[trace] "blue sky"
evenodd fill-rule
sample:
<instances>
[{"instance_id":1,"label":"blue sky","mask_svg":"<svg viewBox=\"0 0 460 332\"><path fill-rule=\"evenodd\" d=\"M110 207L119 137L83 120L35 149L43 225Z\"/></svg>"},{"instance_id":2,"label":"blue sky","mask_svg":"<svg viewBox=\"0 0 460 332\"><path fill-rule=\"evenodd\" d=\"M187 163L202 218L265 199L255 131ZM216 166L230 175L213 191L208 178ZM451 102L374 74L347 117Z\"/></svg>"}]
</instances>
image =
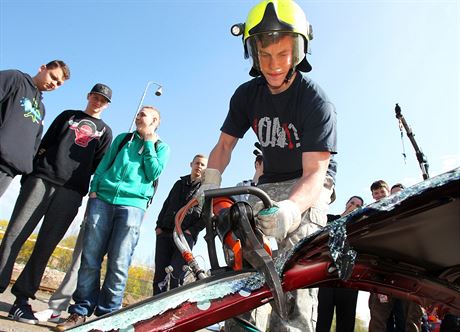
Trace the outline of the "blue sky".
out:
<instances>
[{"instance_id":1,"label":"blue sky","mask_svg":"<svg viewBox=\"0 0 460 332\"><path fill-rule=\"evenodd\" d=\"M110 1L0 0L0 70L15 68L34 75L40 65L56 58L66 61L71 69L72 78L55 92L45 94L46 128L59 113L66 109L85 109L87 93L95 83L102 82L113 88L113 102L102 116L116 135L128 130L147 82L152 80L164 86L163 96L157 98L151 88L144 104L154 104L161 110L162 120L159 134L171 147L171 159L160 181L159 190L143 224L141 238L135 255L137 261L147 262L154 253L154 229L157 215L171 187L178 177L190 172L189 163L196 153L209 154L219 135L219 130L227 112L229 100L237 86L249 79L250 62L244 59L241 39L230 35L230 25L244 21L249 10L258 1L174 1L114 0ZM460 165L459 130L460 1L384 1L299 1L313 27L314 35L309 58L314 70L309 75L322 86L336 106L339 126L338 151L337 201L331 205L331 212L342 213L346 200L352 195L359 195L371 202L369 187L374 180L383 179L392 184L399 182L410 185L423 180L411 143L404 134L404 142L407 161L403 159L400 133L394 110L395 103L399 103L420 147L428 158L431 177ZM230 164L223 176L223 186L231 186L244 179L252 178L254 133L248 132L236 147ZM18 178L0 200L0 219L9 219L18 191ZM196 248L199 254L206 255L204 239L200 239ZM80 213L74 226L82 219Z\"/></svg>"}]
</instances>

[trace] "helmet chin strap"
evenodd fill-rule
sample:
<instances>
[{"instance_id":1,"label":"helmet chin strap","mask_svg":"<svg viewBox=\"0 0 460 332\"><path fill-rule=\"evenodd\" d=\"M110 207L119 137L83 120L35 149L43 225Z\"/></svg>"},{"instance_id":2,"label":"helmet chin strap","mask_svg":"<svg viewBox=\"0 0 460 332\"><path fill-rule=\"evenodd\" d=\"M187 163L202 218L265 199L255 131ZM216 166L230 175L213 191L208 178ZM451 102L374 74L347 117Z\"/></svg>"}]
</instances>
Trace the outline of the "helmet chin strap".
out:
<instances>
[{"instance_id":1,"label":"helmet chin strap","mask_svg":"<svg viewBox=\"0 0 460 332\"><path fill-rule=\"evenodd\" d=\"M288 72L284 80L284 83L287 83L285 84L289 83L289 82L292 77L294 73L294 68L291 68Z\"/></svg>"}]
</instances>

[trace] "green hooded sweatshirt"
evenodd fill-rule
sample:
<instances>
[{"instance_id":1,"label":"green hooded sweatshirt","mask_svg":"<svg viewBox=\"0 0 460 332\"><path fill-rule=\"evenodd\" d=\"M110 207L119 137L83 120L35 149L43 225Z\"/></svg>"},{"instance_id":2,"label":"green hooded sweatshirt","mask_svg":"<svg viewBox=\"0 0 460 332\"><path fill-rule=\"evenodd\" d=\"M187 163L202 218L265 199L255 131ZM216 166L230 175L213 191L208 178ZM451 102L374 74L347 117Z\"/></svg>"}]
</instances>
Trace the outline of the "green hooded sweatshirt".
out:
<instances>
[{"instance_id":1,"label":"green hooded sweatshirt","mask_svg":"<svg viewBox=\"0 0 460 332\"><path fill-rule=\"evenodd\" d=\"M99 199L111 204L137 207L146 210L149 199L154 194L153 181L158 178L164 169L169 159L170 149L166 143L159 141L156 150L154 142L150 141L145 141L135 131L133 140L125 144L118 153L119 146L124 137L127 133L121 134L116 137L108 152L104 156L96 170L91 185L90 192L96 192Z\"/></svg>"}]
</instances>

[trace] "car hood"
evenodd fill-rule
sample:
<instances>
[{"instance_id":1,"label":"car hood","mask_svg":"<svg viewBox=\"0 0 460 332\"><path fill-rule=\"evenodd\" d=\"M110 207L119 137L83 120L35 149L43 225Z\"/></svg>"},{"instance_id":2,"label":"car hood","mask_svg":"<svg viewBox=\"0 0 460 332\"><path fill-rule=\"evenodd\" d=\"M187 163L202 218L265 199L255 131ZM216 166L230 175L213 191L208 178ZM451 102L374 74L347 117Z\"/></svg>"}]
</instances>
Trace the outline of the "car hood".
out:
<instances>
[{"instance_id":1,"label":"car hood","mask_svg":"<svg viewBox=\"0 0 460 332\"><path fill-rule=\"evenodd\" d=\"M365 207L331 223L324 229L301 242L294 249L284 267L285 281L295 282L295 275L301 276L307 268L312 275L308 287L326 285L331 286L356 288L372 292L386 294L416 302L426 307L436 305L441 313L450 312L460 316L460 167L449 172L427 180ZM297 289L299 285L285 285L289 288Z\"/></svg>"}]
</instances>

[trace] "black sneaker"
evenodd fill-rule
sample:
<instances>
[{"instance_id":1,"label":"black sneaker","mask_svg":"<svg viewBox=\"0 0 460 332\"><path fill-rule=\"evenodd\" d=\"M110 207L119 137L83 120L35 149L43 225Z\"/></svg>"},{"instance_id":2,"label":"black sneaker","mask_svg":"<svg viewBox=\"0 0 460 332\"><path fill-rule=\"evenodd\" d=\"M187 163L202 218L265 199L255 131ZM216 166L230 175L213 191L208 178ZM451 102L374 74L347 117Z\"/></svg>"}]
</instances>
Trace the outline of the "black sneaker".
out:
<instances>
[{"instance_id":1,"label":"black sneaker","mask_svg":"<svg viewBox=\"0 0 460 332\"><path fill-rule=\"evenodd\" d=\"M8 314L8 318L21 322L29 324L38 324L38 320L34 315L30 304L14 304L10 310Z\"/></svg>"},{"instance_id":2,"label":"black sneaker","mask_svg":"<svg viewBox=\"0 0 460 332\"><path fill-rule=\"evenodd\" d=\"M66 331L66 330L81 324L85 322L86 320L86 316L82 316L77 314L78 313L71 313L64 322L56 326L55 329L57 331Z\"/></svg>"}]
</instances>

